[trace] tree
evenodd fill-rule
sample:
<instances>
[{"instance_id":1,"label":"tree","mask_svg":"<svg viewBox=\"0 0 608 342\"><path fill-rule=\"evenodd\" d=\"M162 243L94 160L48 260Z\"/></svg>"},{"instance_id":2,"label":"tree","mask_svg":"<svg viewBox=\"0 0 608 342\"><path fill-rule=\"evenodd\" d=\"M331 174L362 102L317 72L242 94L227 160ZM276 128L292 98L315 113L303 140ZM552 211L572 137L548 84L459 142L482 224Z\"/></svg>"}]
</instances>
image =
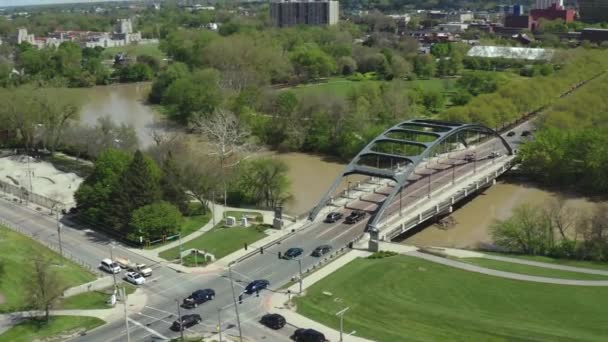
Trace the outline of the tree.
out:
<instances>
[{"instance_id":1,"label":"tree","mask_svg":"<svg viewBox=\"0 0 608 342\"><path fill-rule=\"evenodd\" d=\"M241 153L248 151L251 146L248 140L250 133L240 123L237 117L230 111L223 109L217 109L209 119L198 117L193 123L193 128L206 138L210 148L209 153L219 159L223 185L224 189L224 204L227 205L227 194L226 171L231 168L239 164L242 159Z\"/></svg>"},{"instance_id":2,"label":"tree","mask_svg":"<svg viewBox=\"0 0 608 342\"><path fill-rule=\"evenodd\" d=\"M188 197L182 184L183 180L182 175L174 160L172 153L169 151L165 159L164 160L162 169L163 173L160 183L163 195L163 199L167 201L179 209L180 212L185 215L188 213L189 206L188 205Z\"/></svg>"},{"instance_id":3,"label":"tree","mask_svg":"<svg viewBox=\"0 0 608 342\"><path fill-rule=\"evenodd\" d=\"M64 286L59 280L57 273L53 271L52 265L50 259L45 259L40 256L33 256L33 272L30 280L24 283L27 289L29 303L32 308L44 311L45 315L45 319L48 323L50 310L52 309L62 295Z\"/></svg>"},{"instance_id":4,"label":"tree","mask_svg":"<svg viewBox=\"0 0 608 342\"><path fill-rule=\"evenodd\" d=\"M503 221L496 221L490 228L491 235L495 244L509 251L533 255L545 255L553 246L553 231L551 227L551 222L540 207L537 207L526 204L522 204L514 209L512 217Z\"/></svg>"},{"instance_id":5,"label":"tree","mask_svg":"<svg viewBox=\"0 0 608 342\"><path fill-rule=\"evenodd\" d=\"M337 71L343 75L349 75L353 73L357 70L357 64L355 60L351 57L347 56L343 56L338 60L338 64Z\"/></svg>"},{"instance_id":6,"label":"tree","mask_svg":"<svg viewBox=\"0 0 608 342\"><path fill-rule=\"evenodd\" d=\"M431 78L436 72L436 66L435 59L430 55L419 55L414 58L414 72L418 77L423 78Z\"/></svg>"},{"instance_id":7,"label":"tree","mask_svg":"<svg viewBox=\"0 0 608 342\"><path fill-rule=\"evenodd\" d=\"M239 188L245 189L246 193L255 204L261 204L269 209L280 205L292 197L289 191L289 181L287 176L288 166L283 162L275 159L267 158L260 158L249 162L243 165L240 174L239 183Z\"/></svg>"},{"instance_id":8,"label":"tree","mask_svg":"<svg viewBox=\"0 0 608 342\"><path fill-rule=\"evenodd\" d=\"M110 207L107 214L106 219L114 229L121 230L128 229L128 225L130 221L132 212L138 208L161 200L161 193L160 182L161 172L157 165L148 157L138 150L136 151L132 160L128 167L121 176L117 186L110 197Z\"/></svg>"},{"instance_id":9,"label":"tree","mask_svg":"<svg viewBox=\"0 0 608 342\"><path fill-rule=\"evenodd\" d=\"M169 107L171 117L175 120L183 124L187 124L193 117L198 116L208 117L221 102L222 98L220 87L220 76L216 69L203 69L195 72L187 77L178 78L168 86L163 95L162 103Z\"/></svg>"},{"instance_id":10,"label":"tree","mask_svg":"<svg viewBox=\"0 0 608 342\"><path fill-rule=\"evenodd\" d=\"M63 130L70 121L77 121L79 117L80 109L79 103L74 98L75 94L71 94L64 90L50 89L42 89L37 92L37 100L41 110L41 115L44 120L42 124L45 132L45 145L49 150L53 154L58 146L62 137Z\"/></svg>"},{"instance_id":11,"label":"tree","mask_svg":"<svg viewBox=\"0 0 608 342\"><path fill-rule=\"evenodd\" d=\"M146 240L152 240L160 238L164 236L173 235L179 232L182 219L182 215L176 207L168 202L162 201L143 206L133 211L130 222L131 230L129 237L130 240L137 241L140 237Z\"/></svg>"},{"instance_id":12,"label":"tree","mask_svg":"<svg viewBox=\"0 0 608 342\"><path fill-rule=\"evenodd\" d=\"M290 59L293 63L296 74L298 74L301 79L306 80L314 80L319 78L328 76L336 71L336 65L333 59L321 49L312 44L298 46L290 55Z\"/></svg>"},{"instance_id":13,"label":"tree","mask_svg":"<svg viewBox=\"0 0 608 342\"><path fill-rule=\"evenodd\" d=\"M205 159L198 155L193 155L187 160L183 160L183 178L184 186L192 197L197 200L202 204L203 212L205 212L209 206L209 201L213 196L214 193L219 193L221 188L222 181L226 177L222 171L214 161L215 160Z\"/></svg>"}]
</instances>

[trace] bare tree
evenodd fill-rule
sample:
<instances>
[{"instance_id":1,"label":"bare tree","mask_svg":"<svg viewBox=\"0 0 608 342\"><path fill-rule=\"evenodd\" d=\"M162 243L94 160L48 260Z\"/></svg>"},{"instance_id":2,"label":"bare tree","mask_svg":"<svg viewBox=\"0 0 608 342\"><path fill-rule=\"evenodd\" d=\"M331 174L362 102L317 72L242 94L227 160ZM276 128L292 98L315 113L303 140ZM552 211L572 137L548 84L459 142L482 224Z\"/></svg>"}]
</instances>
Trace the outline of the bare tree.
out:
<instances>
[{"instance_id":1,"label":"bare tree","mask_svg":"<svg viewBox=\"0 0 608 342\"><path fill-rule=\"evenodd\" d=\"M243 160L250 156L253 151L253 146L250 142L250 132L242 126L236 116L230 111L219 107L210 118L202 116L196 116L191 122L193 130L199 133L206 139L209 146L209 150L208 154L219 159L224 196L224 205L227 206L227 188L226 175L227 171L239 164Z\"/></svg>"},{"instance_id":2,"label":"bare tree","mask_svg":"<svg viewBox=\"0 0 608 342\"><path fill-rule=\"evenodd\" d=\"M63 287L58 278L57 273L52 270L50 260L38 256L34 258L33 265L33 273L31 278L25 285L27 288L29 303L32 307L38 310L43 310L45 313L45 321L48 321L49 317L49 313L63 293Z\"/></svg>"},{"instance_id":3,"label":"bare tree","mask_svg":"<svg viewBox=\"0 0 608 342\"><path fill-rule=\"evenodd\" d=\"M188 191L191 197L200 202L203 206L204 210L209 206L209 200L212 196L212 194L218 190L218 184L222 177L220 170L215 163L211 163L200 158L200 156L193 155L189 160L182 160L182 167L183 185Z\"/></svg>"},{"instance_id":4,"label":"bare tree","mask_svg":"<svg viewBox=\"0 0 608 342\"><path fill-rule=\"evenodd\" d=\"M551 221L552 227L557 230L563 240L567 240L573 236L569 236L571 232L575 226L577 221L577 212L572 208L567 207L564 198L560 197L551 202L546 208L545 212Z\"/></svg>"},{"instance_id":5,"label":"bare tree","mask_svg":"<svg viewBox=\"0 0 608 342\"><path fill-rule=\"evenodd\" d=\"M59 144L64 129L69 122L78 120L80 111L80 105L69 93L59 92L54 89L48 89L44 90L39 90L40 95L36 99L41 111L41 115L43 120L44 136L44 142L49 151L53 154Z\"/></svg>"}]
</instances>

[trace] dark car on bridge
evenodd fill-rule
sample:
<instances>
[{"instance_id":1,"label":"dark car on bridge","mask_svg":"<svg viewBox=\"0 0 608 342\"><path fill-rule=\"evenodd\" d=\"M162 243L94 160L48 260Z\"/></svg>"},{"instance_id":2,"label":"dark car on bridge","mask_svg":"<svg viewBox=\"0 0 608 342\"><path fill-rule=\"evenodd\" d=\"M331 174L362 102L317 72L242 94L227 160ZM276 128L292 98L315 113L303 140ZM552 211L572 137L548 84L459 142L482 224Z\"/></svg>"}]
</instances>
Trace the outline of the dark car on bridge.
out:
<instances>
[{"instance_id":1,"label":"dark car on bridge","mask_svg":"<svg viewBox=\"0 0 608 342\"><path fill-rule=\"evenodd\" d=\"M359 210L355 210L351 212L349 216L347 216L344 222L348 224L353 224L360 221L364 218L365 218L366 214L364 211Z\"/></svg>"},{"instance_id":2,"label":"dark car on bridge","mask_svg":"<svg viewBox=\"0 0 608 342\"><path fill-rule=\"evenodd\" d=\"M304 329L300 328L295 331L291 338L297 342L324 342L329 341L325 337L323 333L320 332L313 329Z\"/></svg>"},{"instance_id":3,"label":"dark car on bridge","mask_svg":"<svg viewBox=\"0 0 608 342\"><path fill-rule=\"evenodd\" d=\"M328 245L323 245L316 247L311 254L312 256L316 257L320 257L328 253L332 250L332 246Z\"/></svg>"},{"instance_id":4,"label":"dark car on bridge","mask_svg":"<svg viewBox=\"0 0 608 342\"><path fill-rule=\"evenodd\" d=\"M263 279L258 279L260 280L255 280L248 284L244 292L247 294L252 294L260 291L267 288L270 284L271 283L267 280Z\"/></svg>"},{"instance_id":5,"label":"dark car on bridge","mask_svg":"<svg viewBox=\"0 0 608 342\"><path fill-rule=\"evenodd\" d=\"M507 133L507 136L510 137L514 136L516 133L513 131L511 131Z\"/></svg>"},{"instance_id":6,"label":"dark car on bridge","mask_svg":"<svg viewBox=\"0 0 608 342\"><path fill-rule=\"evenodd\" d=\"M202 319L200 315L196 314L191 314L189 315L184 315L179 319L173 322L173 323L170 328L171 330L176 331L180 331L188 328L198 324L202 322Z\"/></svg>"},{"instance_id":7,"label":"dark car on bridge","mask_svg":"<svg viewBox=\"0 0 608 342\"><path fill-rule=\"evenodd\" d=\"M474 153L468 153L470 154L466 154L464 158L466 160L464 161L470 162L475 161L476 157Z\"/></svg>"},{"instance_id":8,"label":"dark car on bridge","mask_svg":"<svg viewBox=\"0 0 608 342\"><path fill-rule=\"evenodd\" d=\"M294 259L302 254L304 250L301 248L290 248L283 254L282 258L288 260Z\"/></svg>"},{"instance_id":9,"label":"dark car on bridge","mask_svg":"<svg viewBox=\"0 0 608 342\"><path fill-rule=\"evenodd\" d=\"M338 221L343 218L343 214L341 213L336 212L332 212L330 213L329 213L324 221L324 222L329 223L334 223Z\"/></svg>"},{"instance_id":10,"label":"dark car on bridge","mask_svg":"<svg viewBox=\"0 0 608 342\"><path fill-rule=\"evenodd\" d=\"M522 132L521 135L522 136L524 137L532 135L531 134L531 132L527 130L526 130Z\"/></svg>"},{"instance_id":11,"label":"dark car on bridge","mask_svg":"<svg viewBox=\"0 0 608 342\"><path fill-rule=\"evenodd\" d=\"M215 291L212 289L201 289L194 292L188 297L183 300L183 308L194 308L201 304L214 299L215 295Z\"/></svg>"},{"instance_id":12,"label":"dark car on bridge","mask_svg":"<svg viewBox=\"0 0 608 342\"><path fill-rule=\"evenodd\" d=\"M286 321L284 317L282 315L278 314L266 314L261 318L260 323L272 329L277 330L282 328L286 325Z\"/></svg>"}]
</instances>

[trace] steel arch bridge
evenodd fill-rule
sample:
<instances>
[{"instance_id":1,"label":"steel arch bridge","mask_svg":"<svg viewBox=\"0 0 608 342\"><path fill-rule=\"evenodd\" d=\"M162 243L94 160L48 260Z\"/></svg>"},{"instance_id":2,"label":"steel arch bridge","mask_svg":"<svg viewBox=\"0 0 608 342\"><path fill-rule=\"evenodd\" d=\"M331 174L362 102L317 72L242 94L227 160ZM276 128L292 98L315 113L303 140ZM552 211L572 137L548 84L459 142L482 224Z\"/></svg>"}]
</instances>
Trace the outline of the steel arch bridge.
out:
<instances>
[{"instance_id":1,"label":"steel arch bridge","mask_svg":"<svg viewBox=\"0 0 608 342\"><path fill-rule=\"evenodd\" d=\"M434 120L420 119L413 119L396 124L385 131L370 142L345 168L309 215L309 220L313 221L319 213L327 204L331 196L341 183L344 177L356 174L393 180L396 185L385 200L381 204L374 215L367 224L371 227L376 227L384 213L395 197L409 183L408 179L419 165L438 154L455 151L458 146L469 147L470 143L480 141L480 137L498 138L504 146L508 155L512 155L513 151L508 142L495 131L480 124L467 124Z\"/></svg>"}]
</instances>

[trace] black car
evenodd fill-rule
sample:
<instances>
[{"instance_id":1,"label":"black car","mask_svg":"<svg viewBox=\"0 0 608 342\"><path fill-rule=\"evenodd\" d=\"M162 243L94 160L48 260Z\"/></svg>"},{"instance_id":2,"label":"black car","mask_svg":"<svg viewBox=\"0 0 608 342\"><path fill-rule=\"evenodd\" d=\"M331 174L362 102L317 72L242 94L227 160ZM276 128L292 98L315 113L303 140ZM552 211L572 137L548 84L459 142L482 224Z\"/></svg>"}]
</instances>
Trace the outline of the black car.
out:
<instances>
[{"instance_id":1,"label":"black car","mask_svg":"<svg viewBox=\"0 0 608 342\"><path fill-rule=\"evenodd\" d=\"M341 213L336 212L332 212L328 214L324 222L329 223L334 223L338 221L343 218L343 214Z\"/></svg>"},{"instance_id":2,"label":"black car","mask_svg":"<svg viewBox=\"0 0 608 342\"><path fill-rule=\"evenodd\" d=\"M292 336L292 339L297 342L326 342L327 340L324 335L324 334L313 329L303 329L301 328L296 330Z\"/></svg>"},{"instance_id":3,"label":"black car","mask_svg":"<svg viewBox=\"0 0 608 342\"><path fill-rule=\"evenodd\" d=\"M531 132L527 130L523 131L521 134L521 136L525 136L523 137L531 135Z\"/></svg>"},{"instance_id":4,"label":"black car","mask_svg":"<svg viewBox=\"0 0 608 342\"><path fill-rule=\"evenodd\" d=\"M197 314L191 314L189 315L183 315L181 318L181 322L179 319L173 322L172 326L169 328L174 331L179 331L193 326L202 322L201 316Z\"/></svg>"},{"instance_id":5,"label":"black car","mask_svg":"<svg viewBox=\"0 0 608 342\"><path fill-rule=\"evenodd\" d=\"M303 253L303 249L301 248L290 248L283 254L282 258L285 259L289 260L294 259L299 256Z\"/></svg>"},{"instance_id":6,"label":"black car","mask_svg":"<svg viewBox=\"0 0 608 342\"><path fill-rule=\"evenodd\" d=\"M282 328L285 326L286 322L285 318L282 315L278 314L266 314L261 318L260 323L272 329L277 330Z\"/></svg>"},{"instance_id":7,"label":"black car","mask_svg":"<svg viewBox=\"0 0 608 342\"><path fill-rule=\"evenodd\" d=\"M514 136L516 133L513 131L511 131L507 133L507 136L510 137Z\"/></svg>"},{"instance_id":8,"label":"black car","mask_svg":"<svg viewBox=\"0 0 608 342\"><path fill-rule=\"evenodd\" d=\"M359 210L354 210L356 211L351 212L349 216L347 217L346 218L344 222L348 224L352 224L357 222L363 219L366 215L367 214L363 211Z\"/></svg>"},{"instance_id":9,"label":"black car","mask_svg":"<svg viewBox=\"0 0 608 342\"><path fill-rule=\"evenodd\" d=\"M328 253L332 250L332 246L328 245L322 245L315 248L311 255L315 257L320 257Z\"/></svg>"},{"instance_id":10,"label":"black car","mask_svg":"<svg viewBox=\"0 0 608 342\"><path fill-rule=\"evenodd\" d=\"M470 154L466 154L464 160L468 162L471 162L475 160L475 154L471 153Z\"/></svg>"},{"instance_id":11,"label":"black car","mask_svg":"<svg viewBox=\"0 0 608 342\"><path fill-rule=\"evenodd\" d=\"M268 280L260 279L262 280L255 280L248 284L244 292L248 294L252 294L267 288L270 284Z\"/></svg>"},{"instance_id":12,"label":"black car","mask_svg":"<svg viewBox=\"0 0 608 342\"><path fill-rule=\"evenodd\" d=\"M214 299L215 295L215 291L212 289L201 289L194 292L188 297L183 300L183 308L194 308L201 304Z\"/></svg>"}]
</instances>

